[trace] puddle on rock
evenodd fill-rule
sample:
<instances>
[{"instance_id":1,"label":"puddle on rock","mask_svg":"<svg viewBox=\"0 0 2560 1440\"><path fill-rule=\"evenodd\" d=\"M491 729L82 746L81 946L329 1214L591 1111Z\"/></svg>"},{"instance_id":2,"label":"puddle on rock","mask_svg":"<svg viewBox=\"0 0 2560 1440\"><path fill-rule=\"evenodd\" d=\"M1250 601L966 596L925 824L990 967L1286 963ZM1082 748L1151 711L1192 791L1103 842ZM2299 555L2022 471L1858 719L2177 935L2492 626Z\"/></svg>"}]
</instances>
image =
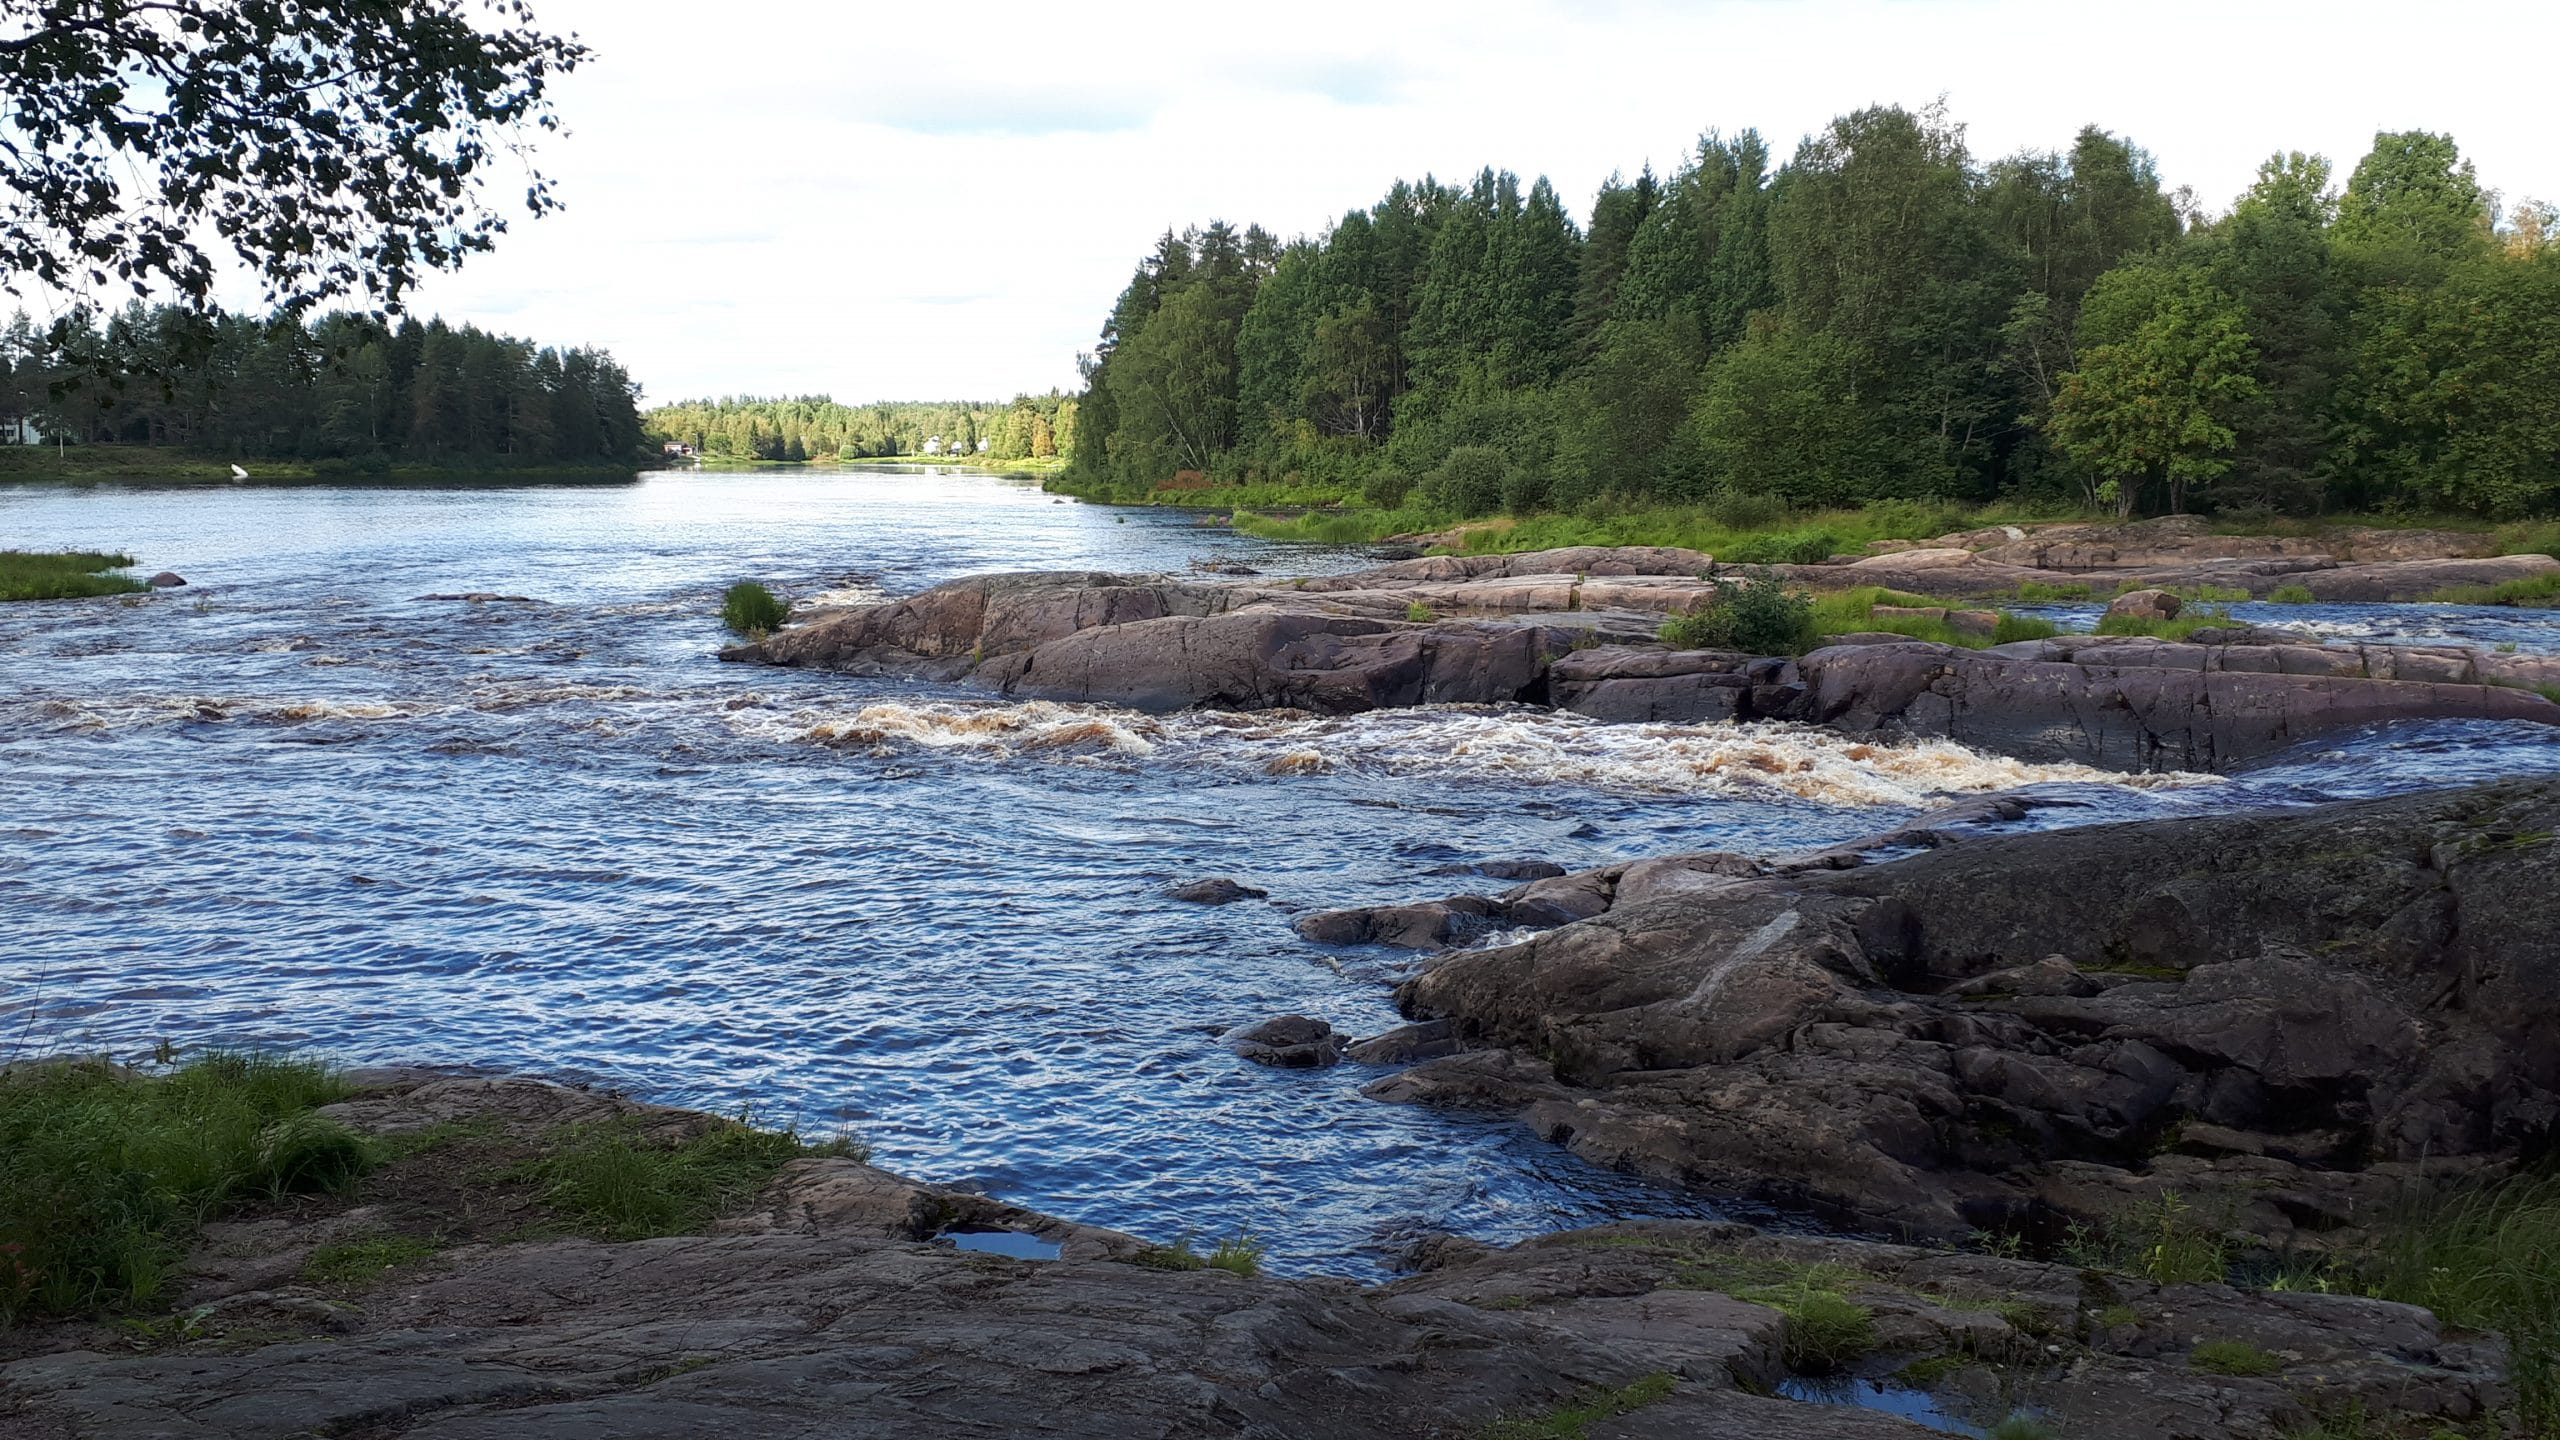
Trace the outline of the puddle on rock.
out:
<instances>
[{"instance_id":1,"label":"puddle on rock","mask_svg":"<svg viewBox=\"0 0 2560 1440\"><path fill-rule=\"evenodd\" d=\"M935 1239L946 1241L962 1251L994 1254L1016 1259L1046 1261L1059 1259L1063 1245L1030 1234L998 1229L945 1231Z\"/></svg>"},{"instance_id":2,"label":"puddle on rock","mask_svg":"<svg viewBox=\"0 0 2560 1440\"><path fill-rule=\"evenodd\" d=\"M1889 1414L1947 1433L1981 1440L1989 1433L1980 1426L1946 1413L1932 1394L1891 1380L1871 1380L1844 1376L1797 1377L1783 1379L1777 1388L1780 1396L1798 1401L1870 1410Z\"/></svg>"}]
</instances>

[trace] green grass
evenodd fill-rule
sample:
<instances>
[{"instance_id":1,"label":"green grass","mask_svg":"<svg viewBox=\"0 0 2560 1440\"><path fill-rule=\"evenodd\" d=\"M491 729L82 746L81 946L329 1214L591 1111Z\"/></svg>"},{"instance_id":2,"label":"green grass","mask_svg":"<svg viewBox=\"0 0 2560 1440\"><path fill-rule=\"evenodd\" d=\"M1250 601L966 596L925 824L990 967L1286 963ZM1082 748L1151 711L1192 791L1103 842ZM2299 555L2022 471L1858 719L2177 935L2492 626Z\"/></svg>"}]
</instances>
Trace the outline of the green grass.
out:
<instances>
[{"instance_id":1,"label":"green grass","mask_svg":"<svg viewBox=\"0 0 2560 1440\"><path fill-rule=\"evenodd\" d=\"M2049 1422L2039 1417L2022 1414L2012 1414L1994 1425L1987 1431L1987 1440L2062 1440L2061 1432Z\"/></svg>"},{"instance_id":2,"label":"green grass","mask_svg":"<svg viewBox=\"0 0 2560 1440\"><path fill-rule=\"evenodd\" d=\"M1419 602L1415 602L1408 605L1405 618L1412 623L1428 623L1438 619L1437 615L1430 607Z\"/></svg>"},{"instance_id":3,"label":"green grass","mask_svg":"<svg viewBox=\"0 0 2560 1440\"><path fill-rule=\"evenodd\" d=\"M1809 1374L1834 1373L1872 1348L1874 1341L1873 1311L1837 1290L1801 1279L1791 1283L1735 1291L1735 1298L1776 1309L1787 1319L1781 1342L1782 1359L1792 1371Z\"/></svg>"},{"instance_id":4,"label":"green grass","mask_svg":"<svg viewBox=\"0 0 2560 1440\"><path fill-rule=\"evenodd\" d=\"M543 1185L542 1199L571 1229L598 1239L621 1241L691 1233L750 1198L767 1185L786 1163L808 1156L864 1157L863 1147L846 1137L812 1144L793 1132L760 1130L744 1123L726 1122L674 1146L651 1143L622 1123L577 1127L563 1134L558 1150L524 1166L523 1174Z\"/></svg>"},{"instance_id":5,"label":"green grass","mask_svg":"<svg viewBox=\"0 0 2560 1440\"><path fill-rule=\"evenodd\" d=\"M2449 1188L2405 1203L2379 1227L2379 1238L2368 1251L2348 1258L2339 1269L2350 1285L2368 1296L2425 1306L2450 1327L2500 1333L2507 1339L2519 1406L2529 1434L2560 1434L2560 1172L2546 1171L2497 1183Z\"/></svg>"},{"instance_id":6,"label":"green grass","mask_svg":"<svg viewBox=\"0 0 2560 1440\"><path fill-rule=\"evenodd\" d=\"M731 585L724 593L721 615L724 626L735 633L751 638L760 638L781 626L788 617L788 607L765 586L755 581L741 581Z\"/></svg>"},{"instance_id":7,"label":"green grass","mask_svg":"<svg viewBox=\"0 0 2560 1440\"><path fill-rule=\"evenodd\" d=\"M1247 1231L1221 1239L1207 1255L1195 1251L1188 1235L1179 1238L1171 1246L1153 1245L1142 1248L1132 1258L1132 1262L1145 1268L1168 1271L1190 1271L1218 1269L1249 1278L1259 1273L1261 1262L1267 1252L1266 1246Z\"/></svg>"},{"instance_id":8,"label":"green grass","mask_svg":"<svg viewBox=\"0 0 2560 1440\"><path fill-rule=\"evenodd\" d=\"M2277 1374L2282 1368L2282 1362L2277 1356L2250 1342L2230 1339L2210 1339L2197 1342L2190 1352L2189 1363L2192 1368L2209 1373L2234 1377L2255 1378Z\"/></svg>"},{"instance_id":9,"label":"green grass","mask_svg":"<svg viewBox=\"0 0 2560 1440\"><path fill-rule=\"evenodd\" d=\"M2560 570L2504 582L2498 585L2452 587L2438 591L2428 597L2431 602L2463 605L2541 608L2560 608Z\"/></svg>"},{"instance_id":10,"label":"green grass","mask_svg":"<svg viewBox=\"0 0 2560 1440\"><path fill-rule=\"evenodd\" d=\"M2063 1254L2067 1262L2086 1268L2138 1274L2158 1284L2217 1283L2227 1278L2231 1251L2226 1237L2176 1191L2165 1191L2155 1199L2128 1206L2099 1227L2073 1226Z\"/></svg>"},{"instance_id":11,"label":"green grass","mask_svg":"<svg viewBox=\"0 0 2560 1440\"><path fill-rule=\"evenodd\" d=\"M200 1224L247 1204L291 1194L346 1188L375 1162L362 1138L309 1112L346 1096L346 1088L322 1066L265 1056L216 1053L162 1076L125 1076L96 1063L60 1063L0 1076L0 1326L34 1316L63 1316L146 1304L157 1298Z\"/></svg>"},{"instance_id":12,"label":"green grass","mask_svg":"<svg viewBox=\"0 0 2560 1440\"><path fill-rule=\"evenodd\" d=\"M1668 1397L1676 1386L1670 1374L1657 1372L1615 1389L1586 1391L1558 1407L1538 1416L1499 1420L1479 1433L1483 1440L1583 1440L1593 1422L1621 1417Z\"/></svg>"},{"instance_id":13,"label":"green grass","mask_svg":"<svg viewBox=\"0 0 2560 1440\"><path fill-rule=\"evenodd\" d=\"M65 599L139 592L148 587L127 575L112 573L135 564L132 556L97 552L40 552L0 550L0 601Z\"/></svg>"},{"instance_id":14,"label":"green grass","mask_svg":"<svg viewBox=\"0 0 2560 1440\"><path fill-rule=\"evenodd\" d=\"M2316 602L2317 596L2305 586L2294 584L2288 584L2274 589L2268 598L2272 603L2287 604L2308 604Z\"/></svg>"},{"instance_id":15,"label":"green grass","mask_svg":"<svg viewBox=\"0 0 2560 1440\"><path fill-rule=\"evenodd\" d=\"M347 1286L368 1282L396 1269L412 1265L435 1254L439 1248L432 1242L413 1236L389 1235L323 1245L315 1249L302 1266L301 1278L310 1283Z\"/></svg>"},{"instance_id":16,"label":"green grass","mask_svg":"<svg viewBox=\"0 0 2560 1440\"><path fill-rule=\"evenodd\" d=\"M1815 628L1821 641L1849 633L1887 633L1967 648L1980 648L2022 640L2051 638L2059 628L2043 619L2000 613L1995 629L1987 634L1924 616L1878 616L1873 613L1877 606L1908 608L1939 608L1944 602L1871 585L1816 596L1813 608Z\"/></svg>"}]
</instances>

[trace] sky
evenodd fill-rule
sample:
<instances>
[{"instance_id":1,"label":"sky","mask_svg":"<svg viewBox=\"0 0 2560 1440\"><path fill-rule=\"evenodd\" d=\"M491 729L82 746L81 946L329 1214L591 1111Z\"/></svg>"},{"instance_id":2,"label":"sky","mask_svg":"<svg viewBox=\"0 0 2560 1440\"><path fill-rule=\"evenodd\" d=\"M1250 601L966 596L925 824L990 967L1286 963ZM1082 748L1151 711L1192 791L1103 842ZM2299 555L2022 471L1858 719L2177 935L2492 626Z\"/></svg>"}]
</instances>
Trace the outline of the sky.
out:
<instances>
[{"instance_id":1,"label":"sky","mask_svg":"<svg viewBox=\"0 0 2560 1440\"><path fill-rule=\"evenodd\" d=\"M2341 179L2382 128L2450 131L2491 188L2560 202L2560 166L2543 71L2560 46L2560 5L2483 0L2436 4L2018 0L1581 0L1295 0L1284 6L975 0L896 5L825 0L534 0L541 24L580 35L597 57L554 90L563 129L538 150L566 212L517 224L495 252L423 287L417 308L552 343L608 347L659 401L724 394L831 394L838 399L992 399L1078 383L1075 362L1157 234L1217 218L1307 235L1406 176L1464 177L1487 165L1550 177L1580 217L1612 171L1674 170L1701 131L1759 128L1780 157L1835 115L1870 104L1947 102L1979 158L2065 146L2084 123L2123 134L2156 154L2164 180L2220 211L2280 148L2329 154Z\"/></svg>"}]
</instances>

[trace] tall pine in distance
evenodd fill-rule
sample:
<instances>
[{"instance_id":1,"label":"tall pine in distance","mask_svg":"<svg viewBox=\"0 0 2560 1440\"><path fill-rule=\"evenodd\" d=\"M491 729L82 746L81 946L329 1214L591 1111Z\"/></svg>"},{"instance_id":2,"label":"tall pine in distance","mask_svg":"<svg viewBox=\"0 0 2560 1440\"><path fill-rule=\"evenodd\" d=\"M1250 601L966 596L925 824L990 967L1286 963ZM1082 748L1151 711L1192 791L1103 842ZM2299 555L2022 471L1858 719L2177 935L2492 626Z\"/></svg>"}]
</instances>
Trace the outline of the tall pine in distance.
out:
<instances>
[{"instance_id":1,"label":"tall pine in distance","mask_svg":"<svg viewBox=\"0 0 2560 1440\"><path fill-rule=\"evenodd\" d=\"M2560 451L2545 441L2560 410L2551 207L2522 201L2505 213L2448 136L2384 133L2338 184L2328 159L2281 150L2218 215L2168 185L2137 140L2090 124L2055 148L1984 159L1941 105L1871 107L1835 119L1780 158L1760 131L1707 132L1668 174L1611 175L1578 217L1548 181L1488 166L1457 186L1426 175L1296 241L1222 223L1163 235L1122 292L1089 355L1065 490L1120 499L1214 491L1404 509L1417 525L1484 514L1755 498L1811 506L1905 499L2306 514L2341 508L2433 508L2501 518L2560 509Z\"/></svg>"}]
</instances>

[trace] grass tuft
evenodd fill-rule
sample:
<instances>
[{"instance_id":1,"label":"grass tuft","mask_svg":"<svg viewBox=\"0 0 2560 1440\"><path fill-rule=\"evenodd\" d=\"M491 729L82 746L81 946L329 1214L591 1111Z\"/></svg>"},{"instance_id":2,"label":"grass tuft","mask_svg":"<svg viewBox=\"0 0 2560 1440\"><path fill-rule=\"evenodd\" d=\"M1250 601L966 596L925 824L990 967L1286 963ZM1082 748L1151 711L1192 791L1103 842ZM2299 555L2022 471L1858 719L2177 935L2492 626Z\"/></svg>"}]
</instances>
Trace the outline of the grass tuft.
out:
<instances>
[{"instance_id":1,"label":"grass tuft","mask_svg":"<svg viewBox=\"0 0 2560 1440\"><path fill-rule=\"evenodd\" d=\"M1258 1274L1268 1248L1247 1231L1221 1239L1205 1257L1194 1249L1189 1234L1179 1238L1171 1246L1153 1245L1142 1248L1132 1258L1132 1262L1144 1268L1168 1271L1195 1271L1205 1269L1218 1269L1249 1278Z\"/></svg>"},{"instance_id":2,"label":"grass tuft","mask_svg":"<svg viewBox=\"0 0 2560 1440\"><path fill-rule=\"evenodd\" d=\"M16 1070L0 1078L0 1252L0 1326L34 1316L61 1316L146 1304L156 1299L199 1225L242 1205L284 1195L345 1188L371 1166L374 1156L360 1136L308 1112L346 1096L346 1088L320 1065L259 1055L214 1054L162 1076L136 1076L96 1063L63 1062Z\"/></svg>"},{"instance_id":3,"label":"grass tuft","mask_svg":"<svg viewBox=\"0 0 2560 1440\"><path fill-rule=\"evenodd\" d=\"M742 1123L727 1122L676 1145L652 1144L621 1123L579 1127L566 1133L557 1152L529 1163L523 1173L545 1185L543 1200L578 1231L599 1239L621 1241L691 1233L760 1191L790 1160L819 1155L863 1157L863 1148L847 1137L813 1144L790 1131L764 1131Z\"/></svg>"},{"instance_id":4,"label":"grass tuft","mask_svg":"<svg viewBox=\"0 0 2560 1440\"><path fill-rule=\"evenodd\" d=\"M2490 1184L2450 1188L2408 1203L2379 1227L2382 1236L2370 1251L2348 1259L2341 1268L2350 1285L2369 1296L2425 1306L2449 1327L2503 1333L2508 1343L2512 1376L2528 1434L2560 1433L2560 1172L2546 1172Z\"/></svg>"},{"instance_id":5,"label":"grass tuft","mask_svg":"<svg viewBox=\"0 0 2560 1440\"><path fill-rule=\"evenodd\" d=\"M2061 1432L2049 1421L2041 1417L2021 1413L2010 1415L1993 1425L1987 1432L1987 1440L2061 1440Z\"/></svg>"},{"instance_id":6,"label":"grass tuft","mask_svg":"<svg viewBox=\"0 0 2560 1440\"><path fill-rule=\"evenodd\" d=\"M2282 1368L2282 1362L2277 1356L2250 1342L2230 1339L2212 1339L2197 1342L2190 1351L2189 1362L2192 1368L2209 1373L2233 1377L2254 1378L2277 1374Z\"/></svg>"},{"instance_id":7,"label":"grass tuft","mask_svg":"<svg viewBox=\"0 0 2560 1440\"><path fill-rule=\"evenodd\" d=\"M2293 605L2316 603L2317 597L2309 588L2298 584L2289 584L2278 587L2267 598L2273 603Z\"/></svg>"},{"instance_id":8,"label":"grass tuft","mask_svg":"<svg viewBox=\"0 0 2560 1440\"><path fill-rule=\"evenodd\" d=\"M2428 597L2431 602L2463 605L2544 608L2560 607L2560 570L2486 586L2460 586L2440 590Z\"/></svg>"},{"instance_id":9,"label":"grass tuft","mask_svg":"<svg viewBox=\"0 0 2560 1440\"><path fill-rule=\"evenodd\" d=\"M724 595L721 616L724 627L750 639L760 638L778 628L787 620L788 607L765 586L755 581L741 581L729 586Z\"/></svg>"},{"instance_id":10,"label":"grass tuft","mask_svg":"<svg viewBox=\"0 0 2560 1440\"><path fill-rule=\"evenodd\" d=\"M1438 618L1436 612L1426 605L1419 602L1413 602L1408 605L1405 618L1411 623L1430 623Z\"/></svg>"},{"instance_id":11,"label":"grass tuft","mask_svg":"<svg viewBox=\"0 0 2560 1440\"><path fill-rule=\"evenodd\" d=\"M41 552L0 550L0 601L34 601L134 593L148 588L128 575L113 573L135 564L132 556L99 552Z\"/></svg>"},{"instance_id":12,"label":"grass tuft","mask_svg":"<svg viewBox=\"0 0 2560 1440\"><path fill-rule=\"evenodd\" d=\"M1500 1420L1480 1432L1482 1440L1583 1440L1593 1422L1621 1417L1666 1398L1674 1391L1675 1381L1668 1373L1656 1372L1617 1389L1585 1391L1563 1405L1538 1416Z\"/></svg>"},{"instance_id":13,"label":"grass tuft","mask_svg":"<svg viewBox=\"0 0 2560 1440\"><path fill-rule=\"evenodd\" d=\"M348 1286L363 1284L395 1269L413 1265L437 1253L437 1245L414 1236L388 1235L318 1246L306 1260L300 1273L302 1280L317 1284Z\"/></svg>"}]
</instances>

